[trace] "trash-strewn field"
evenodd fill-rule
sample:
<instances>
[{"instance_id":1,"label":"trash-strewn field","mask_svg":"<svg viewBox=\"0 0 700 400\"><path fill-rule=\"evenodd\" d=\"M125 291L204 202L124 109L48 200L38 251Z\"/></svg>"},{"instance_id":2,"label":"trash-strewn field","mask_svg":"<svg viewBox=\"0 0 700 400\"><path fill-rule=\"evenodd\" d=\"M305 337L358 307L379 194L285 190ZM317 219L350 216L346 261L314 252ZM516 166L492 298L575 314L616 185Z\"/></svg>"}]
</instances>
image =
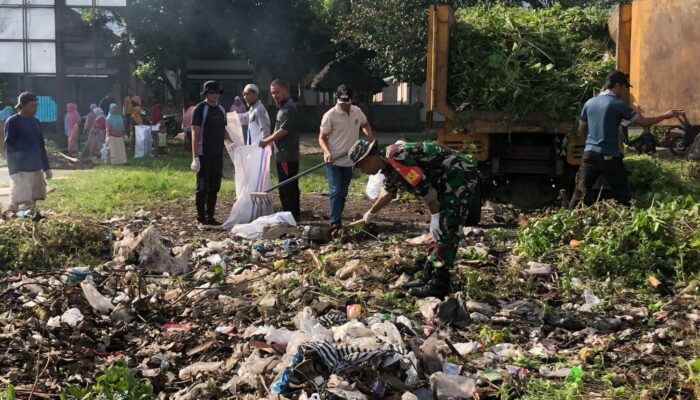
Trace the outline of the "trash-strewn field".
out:
<instances>
[{"instance_id":1,"label":"trash-strewn field","mask_svg":"<svg viewBox=\"0 0 700 400\"><path fill-rule=\"evenodd\" d=\"M526 215L506 205L486 202L479 227L467 227L454 272L453 297L416 301L397 287L421 268L428 243L427 215L421 205L408 199L392 203L377 225L349 228L327 244L318 233L324 222L328 200L320 193L305 193L301 227L271 226L258 240L244 241L222 231L200 231L191 223L191 205L164 204L106 218L75 218L76 203L67 214L57 208L40 218L10 218L0 224L0 381L7 385L1 398L132 399L262 399L521 399L688 399L700 396L700 307L698 285L700 266L700 211L696 165L633 156L628 160L638 205L628 209L608 203L577 210L548 209ZM360 217L370 204L356 188L346 211L347 222Z\"/></svg>"}]
</instances>

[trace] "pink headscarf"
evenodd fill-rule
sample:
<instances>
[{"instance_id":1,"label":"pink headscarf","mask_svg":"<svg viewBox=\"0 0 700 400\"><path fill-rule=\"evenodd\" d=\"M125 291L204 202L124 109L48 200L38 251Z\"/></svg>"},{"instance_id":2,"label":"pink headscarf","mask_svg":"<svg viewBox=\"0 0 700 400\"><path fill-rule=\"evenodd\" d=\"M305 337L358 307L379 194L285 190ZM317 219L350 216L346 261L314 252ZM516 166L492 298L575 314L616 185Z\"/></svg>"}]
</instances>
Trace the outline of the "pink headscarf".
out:
<instances>
[{"instance_id":1,"label":"pink headscarf","mask_svg":"<svg viewBox=\"0 0 700 400\"><path fill-rule=\"evenodd\" d=\"M81 117L77 110L78 106L73 103L67 103L66 108L66 113L64 119L64 126L66 134L70 131L73 126L77 125L80 121Z\"/></svg>"},{"instance_id":2,"label":"pink headscarf","mask_svg":"<svg viewBox=\"0 0 700 400\"><path fill-rule=\"evenodd\" d=\"M90 105L90 110L85 116L84 132L89 132L92 127L93 122L94 124L95 118L94 109L98 107L95 103Z\"/></svg>"},{"instance_id":3,"label":"pink headscarf","mask_svg":"<svg viewBox=\"0 0 700 400\"><path fill-rule=\"evenodd\" d=\"M247 109L245 105L239 96L236 96L233 103L230 108L229 112L246 113Z\"/></svg>"}]
</instances>

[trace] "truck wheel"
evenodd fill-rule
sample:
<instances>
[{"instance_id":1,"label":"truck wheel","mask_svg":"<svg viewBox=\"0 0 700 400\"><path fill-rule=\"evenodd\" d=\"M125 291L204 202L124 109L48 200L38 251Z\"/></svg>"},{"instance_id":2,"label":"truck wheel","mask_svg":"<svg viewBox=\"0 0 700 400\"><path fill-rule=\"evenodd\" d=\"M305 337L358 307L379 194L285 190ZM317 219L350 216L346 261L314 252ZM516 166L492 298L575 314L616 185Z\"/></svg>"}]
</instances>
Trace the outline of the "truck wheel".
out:
<instances>
[{"instance_id":1,"label":"truck wheel","mask_svg":"<svg viewBox=\"0 0 700 400\"><path fill-rule=\"evenodd\" d=\"M685 141L685 137L677 137L672 140L670 144L669 149L672 154L677 157L685 157L688 151L688 147Z\"/></svg>"},{"instance_id":2,"label":"truck wheel","mask_svg":"<svg viewBox=\"0 0 700 400\"><path fill-rule=\"evenodd\" d=\"M466 226L474 226L479 224L481 219L482 193L481 183L478 183L475 189L474 195L471 203L469 206L468 214L466 222Z\"/></svg>"}]
</instances>

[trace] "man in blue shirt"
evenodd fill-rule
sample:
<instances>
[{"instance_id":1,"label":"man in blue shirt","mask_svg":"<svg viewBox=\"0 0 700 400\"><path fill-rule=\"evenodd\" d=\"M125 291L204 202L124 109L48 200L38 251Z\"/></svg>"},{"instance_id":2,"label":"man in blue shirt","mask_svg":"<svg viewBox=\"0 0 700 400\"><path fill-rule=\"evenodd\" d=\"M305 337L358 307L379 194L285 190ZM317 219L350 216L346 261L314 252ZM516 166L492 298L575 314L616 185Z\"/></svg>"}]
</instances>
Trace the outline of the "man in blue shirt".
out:
<instances>
[{"instance_id":1,"label":"man in blue shirt","mask_svg":"<svg viewBox=\"0 0 700 400\"><path fill-rule=\"evenodd\" d=\"M50 169L44 139L39 122L35 117L38 103L35 95L29 92L24 92L20 94L17 106L21 111L7 119L4 129L4 140L6 147L8 168L11 180L10 185L10 210L15 211L20 207L25 206L34 207L37 200L43 200L46 196L46 183L44 178L51 179L53 174Z\"/></svg>"},{"instance_id":2,"label":"man in blue shirt","mask_svg":"<svg viewBox=\"0 0 700 400\"><path fill-rule=\"evenodd\" d=\"M629 104L620 99L625 90L631 86L626 75L621 71L617 70L612 72L607 76L603 92L585 103L579 120L578 131L579 135L585 139L585 147L582 159L581 179L584 189L584 203L589 206L596 201L599 195L592 189L600 176L603 176L611 188L614 199L623 205L630 205L631 195L627 181L627 174L623 164L622 157L618 144L619 136L619 127L623 120L644 127L655 125L667 119L671 119L684 114L682 110L670 110L662 115L653 117L646 117L631 108Z\"/></svg>"}]
</instances>

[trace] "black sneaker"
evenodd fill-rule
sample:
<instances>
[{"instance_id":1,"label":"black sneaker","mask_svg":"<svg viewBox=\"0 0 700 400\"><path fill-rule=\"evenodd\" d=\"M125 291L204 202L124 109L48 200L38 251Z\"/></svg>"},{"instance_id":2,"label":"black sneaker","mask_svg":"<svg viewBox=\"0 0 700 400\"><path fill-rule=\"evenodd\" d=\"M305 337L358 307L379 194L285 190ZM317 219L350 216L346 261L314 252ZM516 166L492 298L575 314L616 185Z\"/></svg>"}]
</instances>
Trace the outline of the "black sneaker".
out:
<instances>
[{"instance_id":1,"label":"black sneaker","mask_svg":"<svg viewBox=\"0 0 700 400\"><path fill-rule=\"evenodd\" d=\"M450 293L450 276L449 272L443 269L436 269L434 272L432 277L426 285L409 289L408 294L412 296L420 298L431 297L441 298Z\"/></svg>"},{"instance_id":2,"label":"black sneaker","mask_svg":"<svg viewBox=\"0 0 700 400\"><path fill-rule=\"evenodd\" d=\"M196 222L197 220L197 223L202 225L206 224L206 219L207 218L199 216L201 217L197 217Z\"/></svg>"},{"instance_id":3,"label":"black sneaker","mask_svg":"<svg viewBox=\"0 0 700 400\"><path fill-rule=\"evenodd\" d=\"M221 226L222 224L214 219L213 217L207 217L204 223L205 225L214 226Z\"/></svg>"}]
</instances>

